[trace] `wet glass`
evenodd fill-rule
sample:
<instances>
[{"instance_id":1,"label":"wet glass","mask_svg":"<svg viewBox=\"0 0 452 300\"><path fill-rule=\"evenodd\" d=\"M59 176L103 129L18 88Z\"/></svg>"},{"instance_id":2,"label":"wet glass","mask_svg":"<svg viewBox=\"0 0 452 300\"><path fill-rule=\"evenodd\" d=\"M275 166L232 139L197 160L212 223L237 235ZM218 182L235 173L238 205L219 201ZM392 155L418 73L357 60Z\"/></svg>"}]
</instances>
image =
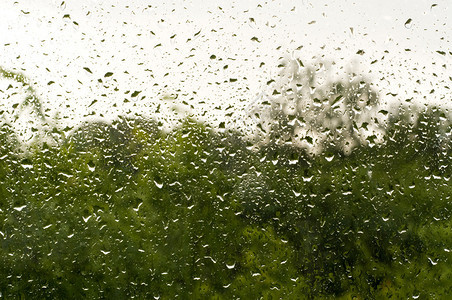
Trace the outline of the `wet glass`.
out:
<instances>
[{"instance_id":1,"label":"wet glass","mask_svg":"<svg viewBox=\"0 0 452 300\"><path fill-rule=\"evenodd\" d=\"M158 2L106 0L54 1L6 0L0 6L0 298L214 299L308 299L327 298L350 299L443 299L450 295L452 162L451 41L450 9L445 2L341 1L188 1Z\"/></svg>"}]
</instances>

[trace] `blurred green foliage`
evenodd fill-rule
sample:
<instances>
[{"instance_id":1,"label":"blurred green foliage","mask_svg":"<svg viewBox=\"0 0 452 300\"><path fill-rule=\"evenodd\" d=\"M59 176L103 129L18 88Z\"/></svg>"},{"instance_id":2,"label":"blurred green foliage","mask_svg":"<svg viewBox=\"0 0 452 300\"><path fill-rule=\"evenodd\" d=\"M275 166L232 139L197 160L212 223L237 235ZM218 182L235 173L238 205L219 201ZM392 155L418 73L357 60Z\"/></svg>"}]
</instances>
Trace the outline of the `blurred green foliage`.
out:
<instances>
[{"instance_id":1,"label":"blurred green foliage","mask_svg":"<svg viewBox=\"0 0 452 300\"><path fill-rule=\"evenodd\" d=\"M270 141L257 147L238 132L211 129L205 124L189 119L170 132L165 132L152 120L121 117L111 123L90 122L51 142L36 142L24 153L12 129L5 121L0 129L0 297L10 298L95 299L175 299L331 299L445 299L452 296L451 252L452 246L451 121L443 110L428 108L415 114L405 107L390 113L384 126L378 129L383 132L382 142L363 140L355 123L344 120L334 111L340 90L336 84L324 102L325 117L335 128L312 117L312 128L323 134L325 143L321 155L314 155L306 149L284 141L297 138L295 120L303 121L303 110L290 113L272 108L270 117L280 123L272 122ZM351 85L344 88L343 110L356 109ZM344 137L354 141L353 152L344 148ZM374 99L367 86L363 86L365 99ZM56 136L61 132L56 127L45 129ZM4 71L3 77L14 78L14 73ZM346 133L342 140L337 135L342 131ZM362 120L359 126L365 127L367 123Z\"/></svg>"},{"instance_id":2,"label":"blurred green foliage","mask_svg":"<svg viewBox=\"0 0 452 300\"><path fill-rule=\"evenodd\" d=\"M419 297L425 299L442 299L451 294L451 194L451 148L444 136L451 133L450 122L445 125L440 110L423 111L415 123L409 122L402 113L394 115L387 128L384 142L373 147L359 146L349 156L335 148L314 158L295 146L271 144L255 149L236 132L215 132L192 120L187 120L179 127L168 133L162 132L152 120L120 118L111 124L87 123L56 145L34 144L28 154L18 153L12 130L4 124L1 131L0 165L0 293L5 298L157 298L166 299L181 298L306 299L317 298L370 299Z\"/></svg>"}]
</instances>

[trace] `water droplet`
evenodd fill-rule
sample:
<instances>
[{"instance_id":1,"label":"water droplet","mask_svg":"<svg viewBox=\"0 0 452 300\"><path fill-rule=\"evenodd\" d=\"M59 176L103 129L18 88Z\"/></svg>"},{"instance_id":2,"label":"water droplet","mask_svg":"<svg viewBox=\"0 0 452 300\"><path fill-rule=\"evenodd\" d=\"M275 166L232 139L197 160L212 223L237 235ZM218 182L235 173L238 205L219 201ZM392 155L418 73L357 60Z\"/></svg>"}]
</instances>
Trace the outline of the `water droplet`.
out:
<instances>
[{"instance_id":1,"label":"water droplet","mask_svg":"<svg viewBox=\"0 0 452 300\"><path fill-rule=\"evenodd\" d=\"M24 206L14 207L13 209L20 212L21 211L28 206L26 205L22 205Z\"/></svg>"},{"instance_id":2,"label":"water droplet","mask_svg":"<svg viewBox=\"0 0 452 300\"><path fill-rule=\"evenodd\" d=\"M412 19L410 18L405 22L404 26L408 29L410 29L412 26Z\"/></svg>"},{"instance_id":3,"label":"water droplet","mask_svg":"<svg viewBox=\"0 0 452 300\"><path fill-rule=\"evenodd\" d=\"M237 264L234 263L232 264L226 264L226 266L228 269L232 269L236 267L234 266Z\"/></svg>"},{"instance_id":4,"label":"water droplet","mask_svg":"<svg viewBox=\"0 0 452 300\"><path fill-rule=\"evenodd\" d=\"M159 188L159 189L163 188L163 182L159 182L156 180L154 180L154 182L157 188Z\"/></svg>"}]
</instances>

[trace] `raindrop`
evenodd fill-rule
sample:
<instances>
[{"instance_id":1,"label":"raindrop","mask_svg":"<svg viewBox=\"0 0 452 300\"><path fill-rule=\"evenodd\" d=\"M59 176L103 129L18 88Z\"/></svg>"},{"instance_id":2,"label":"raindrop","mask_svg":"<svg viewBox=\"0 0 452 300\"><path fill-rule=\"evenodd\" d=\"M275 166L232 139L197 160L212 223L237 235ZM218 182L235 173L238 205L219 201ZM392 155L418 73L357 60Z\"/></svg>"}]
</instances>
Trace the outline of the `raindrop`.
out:
<instances>
[{"instance_id":1,"label":"raindrop","mask_svg":"<svg viewBox=\"0 0 452 300\"><path fill-rule=\"evenodd\" d=\"M226 267L229 269L234 269L235 267L235 263L231 264L226 264Z\"/></svg>"},{"instance_id":2,"label":"raindrop","mask_svg":"<svg viewBox=\"0 0 452 300\"><path fill-rule=\"evenodd\" d=\"M154 184L155 184L157 188L162 189L163 187L163 182L160 182L156 180L154 180Z\"/></svg>"},{"instance_id":3,"label":"raindrop","mask_svg":"<svg viewBox=\"0 0 452 300\"><path fill-rule=\"evenodd\" d=\"M404 25L407 29L410 29L412 26L412 19L410 18L408 19L407 19Z\"/></svg>"},{"instance_id":4,"label":"raindrop","mask_svg":"<svg viewBox=\"0 0 452 300\"><path fill-rule=\"evenodd\" d=\"M27 207L27 205L23 205L21 206L12 208L15 210L20 212Z\"/></svg>"}]
</instances>

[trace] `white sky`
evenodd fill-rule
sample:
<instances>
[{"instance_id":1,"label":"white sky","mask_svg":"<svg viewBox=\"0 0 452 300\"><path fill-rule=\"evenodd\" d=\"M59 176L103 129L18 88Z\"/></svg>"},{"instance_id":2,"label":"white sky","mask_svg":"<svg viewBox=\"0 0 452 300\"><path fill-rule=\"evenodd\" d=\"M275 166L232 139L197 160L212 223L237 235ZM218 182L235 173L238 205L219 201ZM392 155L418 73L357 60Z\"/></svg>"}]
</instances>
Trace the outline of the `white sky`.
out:
<instances>
[{"instance_id":1,"label":"white sky","mask_svg":"<svg viewBox=\"0 0 452 300\"><path fill-rule=\"evenodd\" d=\"M103 116L107 118L123 113L136 113L163 118L176 115L171 109L175 104L216 123L232 112L230 119L239 118L245 108L261 93L269 90L265 82L277 78L279 58L290 56L300 58L306 63L320 58L334 60L339 68L348 69L352 65L371 78L384 101L413 99L422 103L440 103L451 107L451 66L452 13L447 0L429 1L425 0L311 1L168 1L116 0L61 0L2 0L0 6L0 65L5 68L21 71L31 79L51 117L58 112L64 124L77 122L89 116ZM4 105L10 110L14 97L7 98L6 81L0 87ZM133 91L141 91L138 97L131 98ZM364 55L356 55L357 50L364 50ZM110 78L103 77L108 72L114 73ZM169 95L178 96L172 101Z\"/></svg>"}]
</instances>

